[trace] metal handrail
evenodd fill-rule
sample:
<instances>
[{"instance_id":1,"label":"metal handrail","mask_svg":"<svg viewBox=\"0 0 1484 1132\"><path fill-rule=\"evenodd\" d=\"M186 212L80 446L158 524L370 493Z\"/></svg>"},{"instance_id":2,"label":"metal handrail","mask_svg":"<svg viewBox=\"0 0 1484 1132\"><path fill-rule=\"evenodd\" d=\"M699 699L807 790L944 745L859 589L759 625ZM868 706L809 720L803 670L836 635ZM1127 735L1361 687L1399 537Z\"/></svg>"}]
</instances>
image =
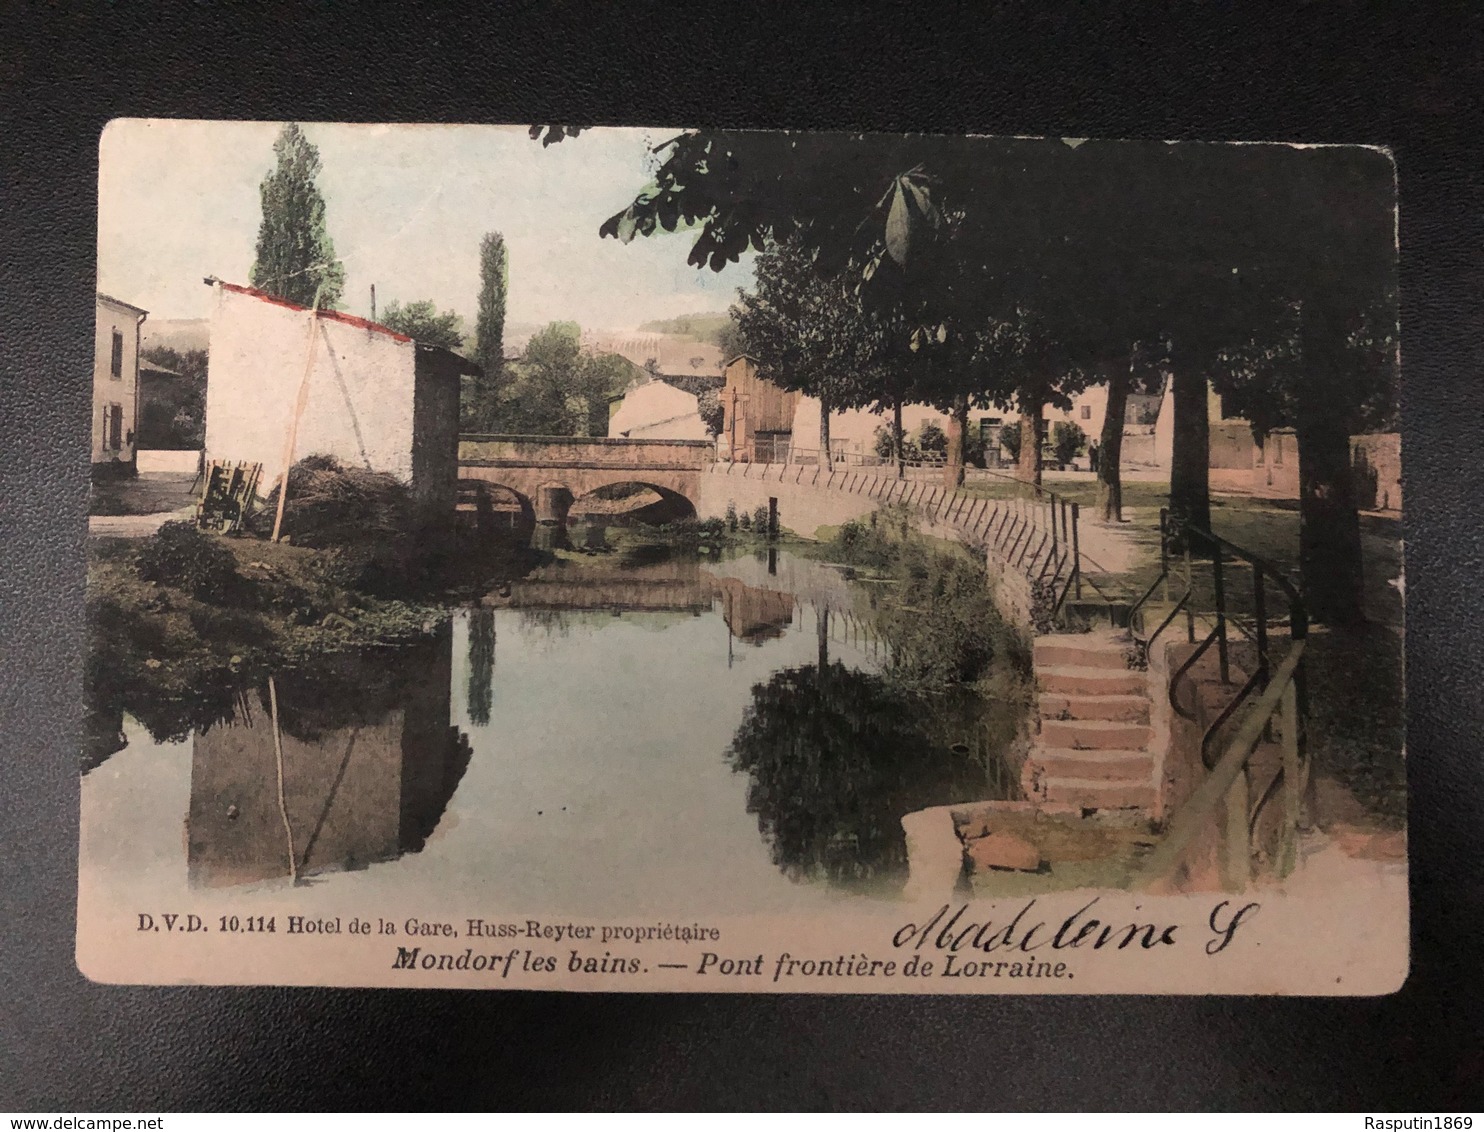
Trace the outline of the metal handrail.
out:
<instances>
[{"instance_id":1,"label":"metal handrail","mask_svg":"<svg viewBox=\"0 0 1484 1132\"><path fill-rule=\"evenodd\" d=\"M1146 649L1184 610L1191 644L1195 644L1193 552L1205 551L1211 564L1215 624L1169 678L1168 699L1173 711L1194 721L1198 704L1188 711L1180 705L1179 687L1203 656L1214 647L1218 653L1220 682L1231 685L1228 625L1232 625L1256 646L1256 667L1203 732L1200 749L1202 765L1211 773L1185 809L1199 811L1198 821L1217 796L1232 790L1228 814L1229 861L1238 858L1235 843L1239 826L1248 847L1263 810L1286 782L1300 789L1299 775L1307 776L1305 721L1307 705L1303 659L1309 622L1302 598L1288 578L1266 559L1212 532L1187 523L1175 529L1165 509L1160 512L1161 569L1159 575L1135 604L1140 610L1171 573L1171 544L1177 538L1182 541L1186 589L1157 628L1143 641ZM1235 785L1260 737L1266 734L1282 700L1284 764L1249 810L1246 779ZM1252 627L1231 611L1225 569L1228 557L1247 563L1252 573ZM1286 604L1290 647L1275 671L1270 647L1266 589L1274 585ZM1217 758L1216 739L1229 722L1246 708L1250 709L1236 735L1245 746L1235 764L1227 764L1238 744L1235 738ZM1284 868L1290 868L1298 802L1293 800L1285 828ZM1250 863L1245 853L1241 854L1243 876Z\"/></svg>"},{"instance_id":2,"label":"metal handrail","mask_svg":"<svg viewBox=\"0 0 1484 1132\"><path fill-rule=\"evenodd\" d=\"M1280 784L1286 784L1286 809L1278 867L1280 877L1291 871L1297 859L1297 825L1306 770L1300 747L1302 729L1297 690L1306 641L1297 639L1219 759L1167 827L1166 835L1130 880L1133 887L1142 887L1166 877L1220 800L1227 800L1227 882L1229 888L1242 889L1249 879L1251 836L1262 808ZM1252 753L1275 715L1279 717L1282 740L1282 768L1255 808L1249 811L1247 783L1244 774Z\"/></svg>"}]
</instances>

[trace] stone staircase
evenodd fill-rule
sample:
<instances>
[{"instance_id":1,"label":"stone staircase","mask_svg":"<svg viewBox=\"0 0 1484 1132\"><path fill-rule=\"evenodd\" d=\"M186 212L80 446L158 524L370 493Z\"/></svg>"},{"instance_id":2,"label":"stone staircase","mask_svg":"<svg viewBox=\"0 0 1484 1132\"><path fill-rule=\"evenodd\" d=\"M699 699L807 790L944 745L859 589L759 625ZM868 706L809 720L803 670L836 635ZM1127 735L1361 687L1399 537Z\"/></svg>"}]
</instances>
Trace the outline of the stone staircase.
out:
<instances>
[{"instance_id":1,"label":"stone staircase","mask_svg":"<svg viewBox=\"0 0 1484 1132\"><path fill-rule=\"evenodd\" d=\"M1103 811L1151 811L1155 802L1155 759L1151 748L1150 695L1146 671L1129 667L1134 645L1125 629L1101 629L1089 633L1044 635L1034 641L1034 669L1038 691L1039 731L1023 767L1022 784L1028 799L1044 806Z\"/></svg>"}]
</instances>

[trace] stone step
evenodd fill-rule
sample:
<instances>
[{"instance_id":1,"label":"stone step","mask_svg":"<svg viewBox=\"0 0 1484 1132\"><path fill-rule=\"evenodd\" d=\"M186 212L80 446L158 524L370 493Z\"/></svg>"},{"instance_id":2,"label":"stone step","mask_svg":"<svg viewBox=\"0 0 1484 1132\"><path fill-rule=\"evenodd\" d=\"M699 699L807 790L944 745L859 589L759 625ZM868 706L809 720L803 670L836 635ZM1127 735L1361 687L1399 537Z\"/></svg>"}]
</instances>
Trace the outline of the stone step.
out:
<instances>
[{"instance_id":1,"label":"stone step","mask_svg":"<svg viewBox=\"0 0 1484 1132\"><path fill-rule=\"evenodd\" d=\"M1112 720L1148 724L1150 717L1150 702L1147 694L1081 695L1047 692L1042 692L1038 697L1039 714L1043 719Z\"/></svg>"},{"instance_id":2,"label":"stone step","mask_svg":"<svg viewBox=\"0 0 1484 1132\"><path fill-rule=\"evenodd\" d=\"M1126 670L1128 665L1125 651L1130 643L1121 634L1090 633L1086 634L1056 634L1040 637L1034 641L1034 661L1037 666L1079 666Z\"/></svg>"},{"instance_id":3,"label":"stone step","mask_svg":"<svg viewBox=\"0 0 1484 1132\"><path fill-rule=\"evenodd\" d=\"M1155 789L1152 781L1114 780L1049 775L1042 778L1038 788L1042 800L1048 804L1077 806L1082 809L1112 810L1125 809L1150 809L1155 800Z\"/></svg>"},{"instance_id":4,"label":"stone step","mask_svg":"<svg viewBox=\"0 0 1484 1132\"><path fill-rule=\"evenodd\" d=\"M1028 761L1035 764L1043 778L1080 779L1134 783L1149 783L1153 776L1153 756L1146 751L1090 750L1036 746L1028 753Z\"/></svg>"},{"instance_id":5,"label":"stone step","mask_svg":"<svg viewBox=\"0 0 1484 1132\"><path fill-rule=\"evenodd\" d=\"M1071 597L1063 603L1062 610L1068 616L1096 626L1111 626L1115 628L1126 628L1129 623L1132 599L1121 599L1105 600L1100 597L1084 597L1083 601ZM1117 590L1120 578L1104 575L1109 580L1103 589L1113 592ZM1103 585L1100 577L1085 576Z\"/></svg>"},{"instance_id":6,"label":"stone step","mask_svg":"<svg viewBox=\"0 0 1484 1132\"><path fill-rule=\"evenodd\" d=\"M1119 721L1043 719L1041 725L1041 740L1046 746L1079 749L1116 750L1140 751L1144 749L1152 738L1152 729L1144 724Z\"/></svg>"},{"instance_id":7,"label":"stone step","mask_svg":"<svg viewBox=\"0 0 1484 1132\"><path fill-rule=\"evenodd\" d=\"M1147 693L1147 675L1144 671L1075 665L1036 666L1035 674L1038 686L1042 691L1079 695L1121 695Z\"/></svg>"}]
</instances>

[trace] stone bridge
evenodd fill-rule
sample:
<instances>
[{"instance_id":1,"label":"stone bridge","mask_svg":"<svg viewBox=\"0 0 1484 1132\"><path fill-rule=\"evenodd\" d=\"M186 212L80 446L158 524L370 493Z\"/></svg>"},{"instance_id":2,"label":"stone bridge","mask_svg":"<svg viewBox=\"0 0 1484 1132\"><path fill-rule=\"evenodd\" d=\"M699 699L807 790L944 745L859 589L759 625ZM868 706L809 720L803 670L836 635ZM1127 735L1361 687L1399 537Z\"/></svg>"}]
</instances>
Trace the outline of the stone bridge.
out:
<instances>
[{"instance_id":1,"label":"stone bridge","mask_svg":"<svg viewBox=\"0 0 1484 1132\"><path fill-rule=\"evenodd\" d=\"M573 502L602 488L635 483L651 489L689 514L698 510L701 478L714 457L714 446L710 441L474 434L460 437L460 483L481 482L504 488L514 495L523 510L538 522L563 523Z\"/></svg>"},{"instance_id":2,"label":"stone bridge","mask_svg":"<svg viewBox=\"0 0 1484 1132\"><path fill-rule=\"evenodd\" d=\"M547 523L564 523L573 502L606 487L635 483L652 489L683 513L717 518L729 510L775 509L782 526L805 536L893 503L905 507L923 533L964 542L985 553L996 600L1013 623L1045 630L1050 601L1078 557L1065 512L1039 500L1018 497L995 499L953 490L927 479L898 479L887 469L844 468L836 470L807 465L718 463L708 441L466 434L460 443L460 480L500 487L513 494L526 518Z\"/></svg>"}]
</instances>

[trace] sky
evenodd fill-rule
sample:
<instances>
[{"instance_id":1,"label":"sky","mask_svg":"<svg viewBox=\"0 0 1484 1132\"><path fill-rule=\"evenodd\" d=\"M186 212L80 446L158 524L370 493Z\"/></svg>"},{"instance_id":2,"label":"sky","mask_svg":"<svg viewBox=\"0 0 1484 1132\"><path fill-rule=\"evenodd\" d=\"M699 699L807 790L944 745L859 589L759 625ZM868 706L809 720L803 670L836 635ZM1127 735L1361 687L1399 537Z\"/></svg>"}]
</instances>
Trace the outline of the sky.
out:
<instances>
[{"instance_id":1,"label":"sky","mask_svg":"<svg viewBox=\"0 0 1484 1132\"><path fill-rule=\"evenodd\" d=\"M651 148L679 130L601 128L543 149L522 126L364 125L304 123L305 134L320 152L328 229L347 274L341 309L369 316L369 287L375 283L378 307L427 299L463 315L470 331L477 308L480 238L491 230L505 235L510 267L507 326L573 319L585 329L628 330L647 320L725 309L751 280L750 256L718 273L685 264L692 237L682 232L637 239L629 245L597 237L600 222L624 207L650 178ZM281 124L124 119L109 123L100 142L99 290L147 310L157 319L205 318L208 312L207 276L247 284L261 215L258 186L274 165L272 146Z\"/></svg>"}]
</instances>

